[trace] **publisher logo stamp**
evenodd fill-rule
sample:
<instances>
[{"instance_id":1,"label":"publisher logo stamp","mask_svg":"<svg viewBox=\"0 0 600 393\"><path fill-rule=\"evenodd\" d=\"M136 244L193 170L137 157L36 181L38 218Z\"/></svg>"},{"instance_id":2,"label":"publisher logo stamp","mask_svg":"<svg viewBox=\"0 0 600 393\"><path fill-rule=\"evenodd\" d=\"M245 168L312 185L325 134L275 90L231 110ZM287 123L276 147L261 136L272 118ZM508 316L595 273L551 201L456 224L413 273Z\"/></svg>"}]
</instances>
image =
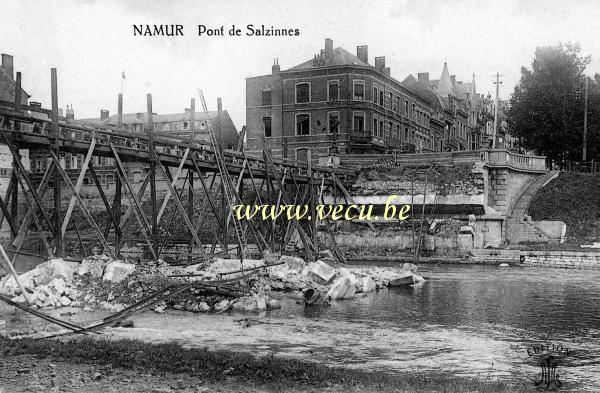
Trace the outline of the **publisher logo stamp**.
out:
<instances>
[{"instance_id":1,"label":"publisher logo stamp","mask_svg":"<svg viewBox=\"0 0 600 393\"><path fill-rule=\"evenodd\" d=\"M558 367L563 359L569 356L570 353L569 348L554 344L548 345L534 345L527 348L527 355L531 358L540 366L541 374L538 381L537 377L534 381L535 386L547 390L555 388L558 389L562 387L563 383L558 372Z\"/></svg>"}]
</instances>

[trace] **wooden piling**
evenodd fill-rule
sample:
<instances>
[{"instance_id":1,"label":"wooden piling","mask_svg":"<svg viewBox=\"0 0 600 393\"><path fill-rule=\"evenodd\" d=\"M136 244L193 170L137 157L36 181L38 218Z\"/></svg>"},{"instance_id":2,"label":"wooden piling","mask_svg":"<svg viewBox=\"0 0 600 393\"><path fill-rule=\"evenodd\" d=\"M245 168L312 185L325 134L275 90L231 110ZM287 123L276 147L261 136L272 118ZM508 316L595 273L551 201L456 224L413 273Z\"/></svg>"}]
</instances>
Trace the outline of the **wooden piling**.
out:
<instances>
[{"instance_id":1,"label":"wooden piling","mask_svg":"<svg viewBox=\"0 0 600 393\"><path fill-rule=\"evenodd\" d=\"M54 185L54 207L55 211L54 218L55 231L54 229L55 241L55 255L58 257L62 257L63 253L63 237L61 231L62 222L61 213L61 206L60 173L59 168L55 167L53 179ZM60 134L58 120L58 105L57 82L57 72L56 68L51 68L51 92L52 110L51 114L52 124L52 132L54 136L54 145L53 147L55 155L60 158L60 151L59 142Z\"/></svg>"},{"instance_id":2,"label":"wooden piling","mask_svg":"<svg viewBox=\"0 0 600 393\"><path fill-rule=\"evenodd\" d=\"M155 249L158 253L159 246L158 231L158 216L156 194L156 161L155 157L153 117L152 102L152 95L147 93L148 134L149 138L148 142L148 146L150 153L150 176L151 198L152 232L152 241Z\"/></svg>"}]
</instances>

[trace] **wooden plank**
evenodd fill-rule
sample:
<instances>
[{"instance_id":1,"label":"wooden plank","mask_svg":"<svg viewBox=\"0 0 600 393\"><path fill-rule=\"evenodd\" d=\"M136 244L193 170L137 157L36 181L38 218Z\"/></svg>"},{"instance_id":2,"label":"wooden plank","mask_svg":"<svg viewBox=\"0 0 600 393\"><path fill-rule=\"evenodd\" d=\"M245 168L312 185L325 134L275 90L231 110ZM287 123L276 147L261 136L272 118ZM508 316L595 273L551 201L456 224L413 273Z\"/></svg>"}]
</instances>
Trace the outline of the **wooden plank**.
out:
<instances>
[{"instance_id":1,"label":"wooden plank","mask_svg":"<svg viewBox=\"0 0 600 393\"><path fill-rule=\"evenodd\" d=\"M89 148L85 158L75 186L76 193L79 193L84 181L88 166L92 157L96 143L96 138L93 132ZM72 195L66 212L63 221L61 231L62 236L64 237L76 202L76 196Z\"/></svg>"},{"instance_id":2,"label":"wooden plank","mask_svg":"<svg viewBox=\"0 0 600 393\"><path fill-rule=\"evenodd\" d=\"M50 151L50 154L55 163L55 167L56 167L73 194L76 198L80 208L86 219L99 238L99 239L103 246L107 249L109 253L112 258L116 259L116 256L110 246L99 227L98 227L89 210L81 198L81 197L69 177L65 170L60 166L60 162L58 158L53 151Z\"/></svg>"}]
</instances>

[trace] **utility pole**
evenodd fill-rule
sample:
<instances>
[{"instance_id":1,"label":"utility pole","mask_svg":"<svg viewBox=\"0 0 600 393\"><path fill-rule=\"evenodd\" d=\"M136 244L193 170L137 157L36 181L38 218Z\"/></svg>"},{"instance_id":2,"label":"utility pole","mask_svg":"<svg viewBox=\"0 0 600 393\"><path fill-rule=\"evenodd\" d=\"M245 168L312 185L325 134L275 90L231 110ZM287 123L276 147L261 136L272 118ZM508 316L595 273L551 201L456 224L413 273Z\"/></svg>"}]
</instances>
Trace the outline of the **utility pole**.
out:
<instances>
[{"instance_id":1,"label":"utility pole","mask_svg":"<svg viewBox=\"0 0 600 393\"><path fill-rule=\"evenodd\" d=\"M501 83L499 79L501 74L497 73L496 76L496 81L493 83L496 84L496 95L495 104L494 125L493 132L492 149L496 149L496 141L498 124L498 120L499 98L499 87Z\"/></svg>"},{"instance_id":2,"label":"utility pole","mask_svg":"<svg viewBox=\"0 0 600 393\"><path fill-rule=\"evenodd\" d=\"M584 107L584 119L583 134L582 161L585 162L587 158L587 123L588 101L588 78L586 75L585 80L585 84Z\"/></svg>"}]
</instances>

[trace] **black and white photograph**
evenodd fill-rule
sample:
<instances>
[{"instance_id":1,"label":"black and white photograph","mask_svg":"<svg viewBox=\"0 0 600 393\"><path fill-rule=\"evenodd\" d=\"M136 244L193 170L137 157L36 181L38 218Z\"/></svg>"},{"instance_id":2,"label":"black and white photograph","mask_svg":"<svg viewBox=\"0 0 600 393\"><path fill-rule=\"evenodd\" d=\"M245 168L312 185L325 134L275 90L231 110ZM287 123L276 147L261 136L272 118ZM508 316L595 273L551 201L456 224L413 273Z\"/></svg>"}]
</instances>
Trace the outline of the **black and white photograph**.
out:
<instances>
[{"instance_id":1,"label":"black and white photograph","mask_svg":"<svg viewBox=\"0 0 600 393\"><path fill-rule=\"evenodd\" d=\"M46 0L2 0L0 8L0 393L399 392L600 392L600 2L593 0L306 0Z\"/></svg>"}]
</instances>

